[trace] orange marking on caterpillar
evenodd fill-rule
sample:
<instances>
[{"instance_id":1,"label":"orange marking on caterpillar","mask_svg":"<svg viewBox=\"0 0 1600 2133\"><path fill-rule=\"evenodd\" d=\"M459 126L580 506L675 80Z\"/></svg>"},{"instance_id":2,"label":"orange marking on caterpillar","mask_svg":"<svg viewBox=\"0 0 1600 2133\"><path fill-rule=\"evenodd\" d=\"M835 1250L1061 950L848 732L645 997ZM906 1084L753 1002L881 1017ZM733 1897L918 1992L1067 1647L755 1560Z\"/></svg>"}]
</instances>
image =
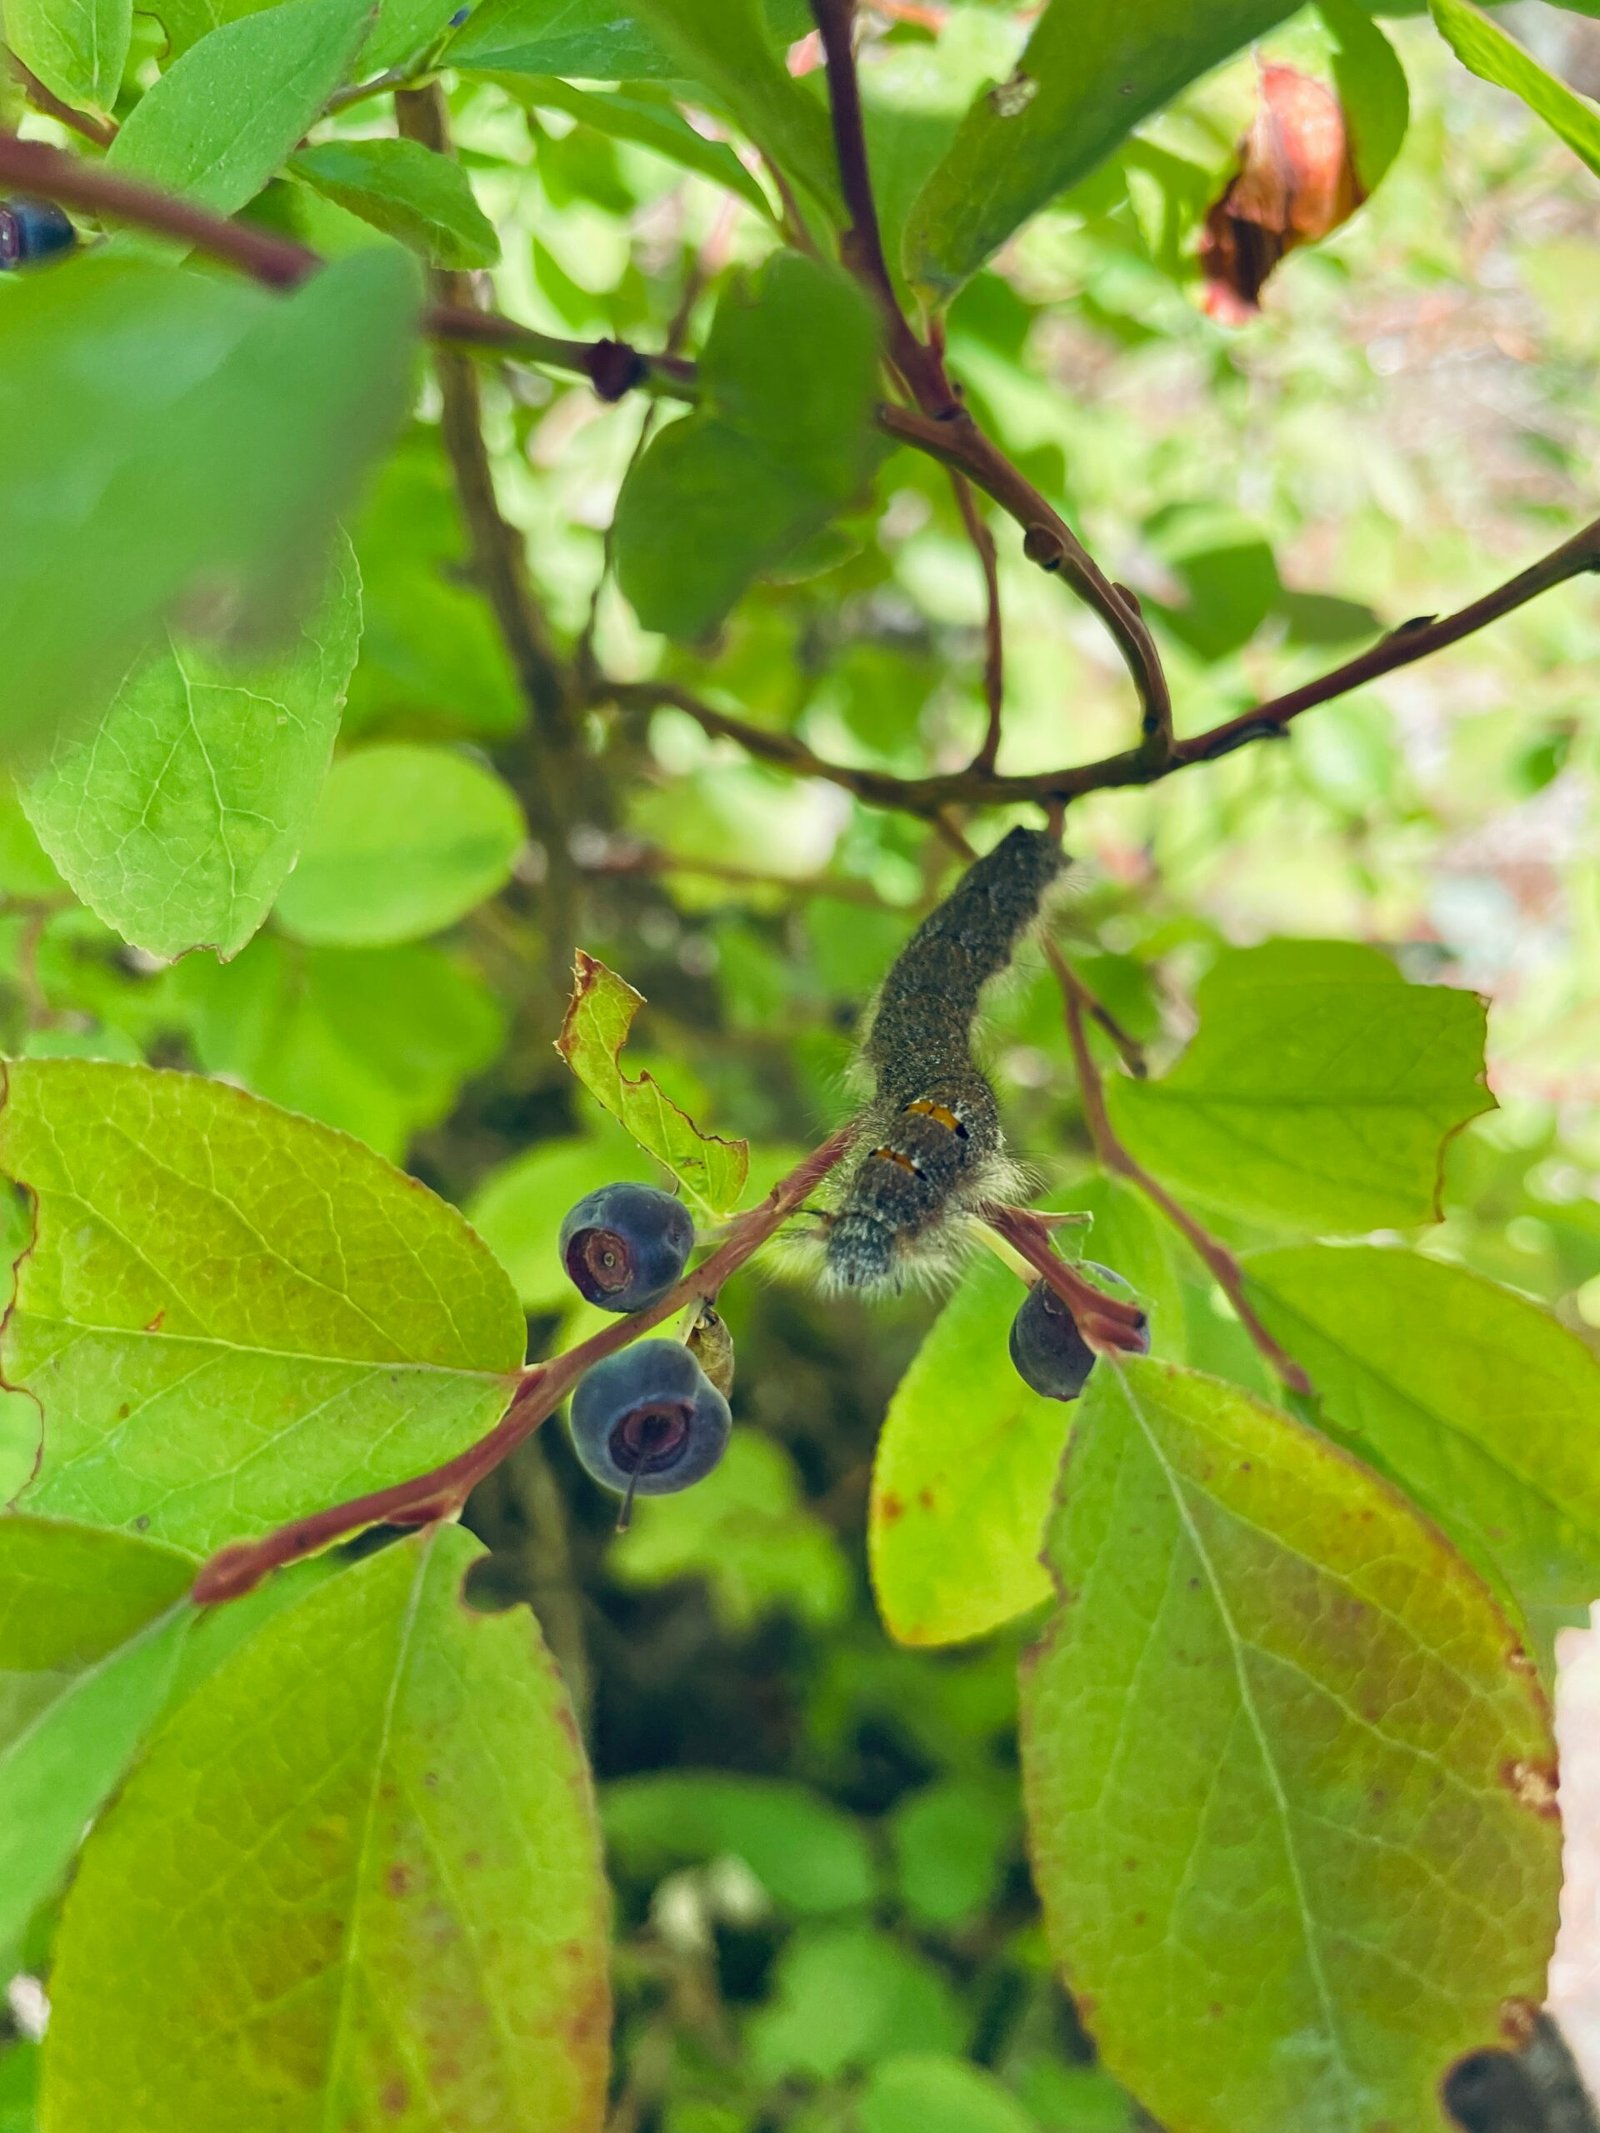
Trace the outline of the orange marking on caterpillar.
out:
<instances>
[{"instance_id":1,"label":"orange marking on caterpillar","mask_svg":"<svg viewBox=\"0 0 1600 2133\"><path fill-rule=\"evenodd\" d=\"M886 1146L881 1146L872 1150L871 1154L874 1159L882 1159L892 1162L913 1175L921 1175L917 1165L908 1155Z\"/></svg>"},{"instance_id":2,"label":"orange marking on caterpillar","mask_svg":"<svg viewBox=\"0 0 1600 2133\"><path fill-rule=\"evenodd\" d=\"M967 1130L957 1115L945 1106L929 1099L917 1099L905 1106L907 1113L930 1117L948 1130L963 1138L967 1138Z\"/></svg>"}]
</instances>

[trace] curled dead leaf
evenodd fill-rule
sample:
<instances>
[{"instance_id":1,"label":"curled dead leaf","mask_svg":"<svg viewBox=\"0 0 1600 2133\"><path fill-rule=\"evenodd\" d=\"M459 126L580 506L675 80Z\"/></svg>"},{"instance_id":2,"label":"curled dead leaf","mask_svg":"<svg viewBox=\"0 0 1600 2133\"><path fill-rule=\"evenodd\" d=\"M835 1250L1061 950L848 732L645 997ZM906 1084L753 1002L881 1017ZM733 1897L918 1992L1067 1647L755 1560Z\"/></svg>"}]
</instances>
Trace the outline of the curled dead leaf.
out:
<instances>
[{"instance_id":1,"label":"curled dead leaf","mask_svg":"<svg viewBox=\"0 0 1600 2133\"><path fill-rule=\"evenodd\" d=\"M1356 174L1343 107L1331 89L1287 66L1273 65L1261 68L1259 105L1252 126L1241 144L1241 165L1207 217L1201 250L1206 312L1225 323L1242 323L1259 311L1261 287L1280 260L1297 246L1319 240L1348 219L1366 196Z\"/></svg>"}]
</instances>

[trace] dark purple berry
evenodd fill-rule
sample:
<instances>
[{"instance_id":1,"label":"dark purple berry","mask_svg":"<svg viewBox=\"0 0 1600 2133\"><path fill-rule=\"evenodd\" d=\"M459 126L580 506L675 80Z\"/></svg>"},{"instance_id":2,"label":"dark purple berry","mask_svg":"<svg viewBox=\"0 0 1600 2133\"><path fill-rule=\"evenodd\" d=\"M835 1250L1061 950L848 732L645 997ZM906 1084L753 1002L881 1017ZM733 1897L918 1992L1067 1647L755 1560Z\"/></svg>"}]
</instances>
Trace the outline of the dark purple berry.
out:
<instances>
[{"instance_id":1,"label":"dark purple berry","mask_svg":"<svg viewBox=\"0 0 1600 2133\"><path fill-rule=\"evenodd\" d=\"M1081 1335L1069 1307L1042 1278L1031 1287L1012 1324L1009 1341L1010 1358L1021 1377L1035 1392L1053 1399L1072 1400L1081 1394L1096 1360L1093 1352Z\"/></svg>"},{"instance_id":2,"label":"dark purple berry","mask_svg":"<svg viewBox=\"0 0 1600 2133\"><path fill-rule=\"evenodd\" d=\"M560 1228L559 1246L565 1271L587 1301L612 1312L631 1313L648 1308L668 1293L681 1277L694 1242L693 1224L683 1204L666 1191L636 1184L618 1183L591 1191L570 1210Z\"/></svg>"},{"instance_id":3,"label":"dark purple berry","mask_svg":"<svg viewBox=\"0 0 1600 2133\"><path fill-rule=\"evenodd\" d=\"M721 1460L731 1433L730 1409L687 1348L675 1340L644 1340L597 1363L578 1383L570 1408L570 1430L579 1459L592 1477L630 1502L633 1495L673 1494L703 1479Z\"/></svg>"},{"instance_id":4,"label":"dark purple berry","mask_svg":"<svg viewBox=\"0 0 1600 2133\"><path fill-rule=\"evenodd\" d=\"M72 248L78 239L75 227L65 213L54 203L15 197L0 204L0 271L35 263Z\"/></svg>"}]
</instances>

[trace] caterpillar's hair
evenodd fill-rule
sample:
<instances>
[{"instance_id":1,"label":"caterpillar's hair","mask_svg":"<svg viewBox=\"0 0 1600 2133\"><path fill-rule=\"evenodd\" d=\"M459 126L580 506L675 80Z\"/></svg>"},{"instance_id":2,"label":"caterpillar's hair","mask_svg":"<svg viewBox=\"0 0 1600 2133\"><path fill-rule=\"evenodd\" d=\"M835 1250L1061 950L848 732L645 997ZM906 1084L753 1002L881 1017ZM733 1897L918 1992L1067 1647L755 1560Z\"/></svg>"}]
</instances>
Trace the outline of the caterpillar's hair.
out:
<instances>
[{"instance_id":1,"label":"caterpillar's hair","mask_svg":"<svg viewBox=\"0 0 1600 2133\"><path fill-rule=\"evenodd\" d=\"M863 1043L862 1057L874 1073L875 1093L860 1122L859 1151L846 1177L841 1204L829 1223L825 1275L834 1286L863 1289L899 1281L911 1268L937 1258L951 1220L998 1187L1004 1169L1003 1142L994 1092L972 1057L972 1030L984 985L1005 970L1067 861L1051 835L1018 828L972 865L950 896L926 918L887 975Z\"/></svg>"}]
</instances>

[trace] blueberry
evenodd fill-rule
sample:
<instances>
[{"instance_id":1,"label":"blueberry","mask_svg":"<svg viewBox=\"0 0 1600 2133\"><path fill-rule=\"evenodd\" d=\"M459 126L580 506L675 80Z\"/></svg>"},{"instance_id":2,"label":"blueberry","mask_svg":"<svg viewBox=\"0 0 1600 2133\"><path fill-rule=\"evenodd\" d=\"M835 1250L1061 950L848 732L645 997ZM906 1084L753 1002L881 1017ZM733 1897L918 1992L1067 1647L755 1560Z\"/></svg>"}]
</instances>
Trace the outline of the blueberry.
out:
<instances>
[{"instance_id":1,"label":"blueberry","mask_svg":"<svg viewBox=\"0 0 1600 2133\"><path fill-rule=\"evenodd\" d=\"M0 203L0 271L34 263L71 248L77 241L76 229L65 213L53 203L23 198L14 198Z\"/></svg>"},{"instance_id":2,"label":"blueberry","mask_svg":"<svg viewBox=\"0 0 1600 2133\"><path fill-rule=\"evenodd\" d=\"M559 1246L566 1273L587 1301L612 1312L631 1313L648 1308L667 1294L681 1277L694 1241L693 1224L681 1202L660 1189L621 1182L591 1191L570 1210L560 1228Z\"/></svg>"},{"instance_id":3,"label":"blueberry","mask_svg":"<svg viewBox=\"0 0 1600 2133\"><path fill-rule=\"evenodd\" d=\"M1072 1400L1082 1394L1096 1357L1081 1335L1069 1307L1042 1278L1031 1287L1012 1324L1009 1341L1010 1358L1021 1377L1036 1392L1051 1399Z\"/></svg>"},{"instance_id":4,"label":"blueberry","mask_svg":"<svg viewBox=\"0 0 1600 2133\"><path fill-rule=\"evenodd\" d=\"M729 1406L685 1346L675 1340L644 1340L599 1362L580 1380L572 1398L569 1421L575 1449L586 1470L605 1487L624 1495L623 1524L633 1496L678 1493L706 1476L721 1460L732 1430Z\"/></svg>"}]
</instances>

